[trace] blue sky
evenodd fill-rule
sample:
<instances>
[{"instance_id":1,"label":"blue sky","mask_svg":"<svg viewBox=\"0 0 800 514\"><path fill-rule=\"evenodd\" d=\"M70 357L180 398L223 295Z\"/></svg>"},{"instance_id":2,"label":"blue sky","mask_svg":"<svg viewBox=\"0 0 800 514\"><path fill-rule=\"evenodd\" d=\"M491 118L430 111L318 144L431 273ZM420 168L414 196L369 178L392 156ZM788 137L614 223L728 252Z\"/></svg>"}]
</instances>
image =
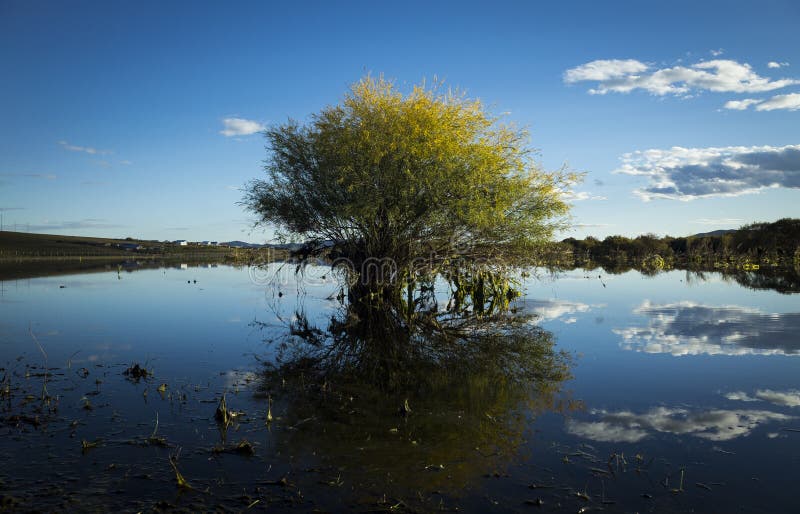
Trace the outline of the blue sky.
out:
<instances>
[{"instance_id":1,"label":"blue sky","mask_svg":"<svg viewBox=\"0 0 800 514\"><path fill-rule=\"evenodd\" d=\"M494 2L481 4L465 2L48 2L0 1L0 201L5 227L39 232L162 239L265 241L269 233L251 230L252 216L237 205L245 181L260 176L266 154L263 138L252 130L290 118L300 119L340 100L349 85L367 73L393 78L402 89L436 75L529 129L542 166L551 170L565 164L587 176L573 191L575 236L648 233L681 235L800 215L800 46L797 39L800 10L798 2Z\"/></svg>"}]
</instances>

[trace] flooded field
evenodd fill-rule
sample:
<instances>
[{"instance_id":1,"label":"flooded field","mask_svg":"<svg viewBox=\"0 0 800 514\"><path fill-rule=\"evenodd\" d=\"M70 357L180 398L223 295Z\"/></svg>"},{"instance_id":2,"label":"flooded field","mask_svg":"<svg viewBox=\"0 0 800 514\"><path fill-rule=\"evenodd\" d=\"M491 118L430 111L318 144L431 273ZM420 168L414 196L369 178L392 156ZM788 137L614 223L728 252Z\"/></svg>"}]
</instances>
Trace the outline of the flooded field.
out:
<instances>
[{"instance_id":1,"label":"flooded field","mask_svg":"<svg viewBox=\"0 0 800 514\"><path fill-rule=\"evenodd\" d=\"M635 272L618 275L579 270L524 279L524 295L511 304L518 313L530 314L524 340L512 333L488 338L475 334L476 348L469 361L404 361L401 386L376 388L360 381L311 381L301 365L290 375L276 374L275 361L293 356L292 337L312 338L332 329L331 318L341 309L339 287L326 268L313 269L298 281L290 268L276 278L274 265L267 270L213 266L110 271L2 281L0 294L0 508L12 510L108 511L197 510L245 511L470 512L792 512L797 506L793 487L800 477L800 308L792 288L747 287L712 272L701 275L678 271L647 277ZM370 364L370 347L346 356Z\"/></svg>"}]
</instances>

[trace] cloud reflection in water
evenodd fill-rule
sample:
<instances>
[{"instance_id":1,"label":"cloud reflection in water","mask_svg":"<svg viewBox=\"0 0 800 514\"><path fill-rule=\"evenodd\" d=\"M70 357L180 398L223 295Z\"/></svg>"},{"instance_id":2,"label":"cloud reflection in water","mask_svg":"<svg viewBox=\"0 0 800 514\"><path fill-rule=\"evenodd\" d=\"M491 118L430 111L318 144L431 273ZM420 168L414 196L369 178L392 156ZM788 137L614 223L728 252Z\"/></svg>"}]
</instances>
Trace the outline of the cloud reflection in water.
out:
<instances>
[{"instance_id":1,"label":"cloud reflection in water","mask_svg":"<svg viewBox=\"0 0 800 514\"><path fill-rule=\"evenodd\" d=\"M765 313L757 309L732 305L724 306L712 306L686 301L669 304L657 305L645 300L633 313L647 318L647 325L613 330L622 337L621 346L626 349L649 353L668 353L676 356L705 354L713 355L800 355L800 313Z\"/></svg>"},{"instance_id":2,"label":"cloud reflection in water","mask_svg":"<svg viewBox=\"0 0 800 514\"><path fill-rule=\"evenodd\" d=\"M656 407L645 413L638 414L630 411L592 411L600 419L596 421L588 421L568 420L566 427L568 432L577 436L601 442L621 442L634 443L656 433L665 433L677 435L689 435L713 441L726 441L749 435L759 425L774 421L786 421L795 417L765 410L732 410L716 409L692 411L682 408Z\"/></svg>"}]
</instances>

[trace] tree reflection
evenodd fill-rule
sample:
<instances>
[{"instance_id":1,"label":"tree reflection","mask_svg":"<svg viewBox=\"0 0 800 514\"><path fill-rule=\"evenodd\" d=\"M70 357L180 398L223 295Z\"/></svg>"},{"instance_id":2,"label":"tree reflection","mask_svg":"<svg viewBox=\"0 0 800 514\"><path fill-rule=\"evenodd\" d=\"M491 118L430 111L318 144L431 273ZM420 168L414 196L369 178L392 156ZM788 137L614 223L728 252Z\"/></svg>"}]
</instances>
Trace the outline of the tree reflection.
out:
<instances>
[{"instance_id":1,"label":"tree reflection","mask_svg":"<svg viewBox=\"0 0 800 514\"><path fill-rule=\"evenodd\" d=\"M272 400L273 430L279 447L310 460L309 466L329 466L363 490L375 491L392 483L391 489L456 491L464 488L484 474L500 470L515 459L533 417L545 411L564 411L579 406L561 393L562 383L570 377L571 357L556 350L553 335L531 323L531 315L516 315L507 309L493 308L478 314L465 302L447 301L448 309L438 310L433 288L412 301L377 305L352 300L327 320L324 330L314 326L302 310L296 312L287 330L269 340L279 346L278 358L265 365L260 391Z\"/></svg>"}]
</instances>

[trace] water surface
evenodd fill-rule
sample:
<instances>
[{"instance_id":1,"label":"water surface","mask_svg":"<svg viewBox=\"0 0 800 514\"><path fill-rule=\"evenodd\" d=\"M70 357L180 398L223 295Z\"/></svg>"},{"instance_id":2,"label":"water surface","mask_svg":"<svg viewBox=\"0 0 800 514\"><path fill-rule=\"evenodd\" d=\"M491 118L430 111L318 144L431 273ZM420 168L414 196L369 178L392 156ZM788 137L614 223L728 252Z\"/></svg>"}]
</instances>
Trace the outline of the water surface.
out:
<instances>
[{"instance_id":1,"label":"water surface","mask_svg":"<svg viewBox=\"0 0 800 514\"><path fill-rule=\"evenodd\" d=\"M471 512L576 511L583 508L625 512L715 511L789 512L794 510L793 486L800 477L800 314L797 295L746 287L716 274L695 275L677 270L648 278L636 272L617 275L578 270L527 279L516 309L534 314L543 338L568 354L569 380L544 380L523 389L481 373L426 376L427 389L392 392L348 389L345 384L326 384L312 396L274 389L263 380L265 364L276 356L276 344L300 308L321 329L338 307L338 286L325 268L318 268L299 284L288 269L277 287L266 287L263 274L244 268L179 266L170 268L57 276L2 282L0 292L0 379L3 385L0 454L0 491L5 506L62 510L243 509L353 511L455 510ZM223 431L213 416L223 393L229 408L241 414ZM136 382L122 373L137 362L153 374ZM170 457L193 489L178 488ZM412 412L403 417L398 410L408 398ZM235 450L245 440L255 452Z\"/></svg>"}]
</instances>

